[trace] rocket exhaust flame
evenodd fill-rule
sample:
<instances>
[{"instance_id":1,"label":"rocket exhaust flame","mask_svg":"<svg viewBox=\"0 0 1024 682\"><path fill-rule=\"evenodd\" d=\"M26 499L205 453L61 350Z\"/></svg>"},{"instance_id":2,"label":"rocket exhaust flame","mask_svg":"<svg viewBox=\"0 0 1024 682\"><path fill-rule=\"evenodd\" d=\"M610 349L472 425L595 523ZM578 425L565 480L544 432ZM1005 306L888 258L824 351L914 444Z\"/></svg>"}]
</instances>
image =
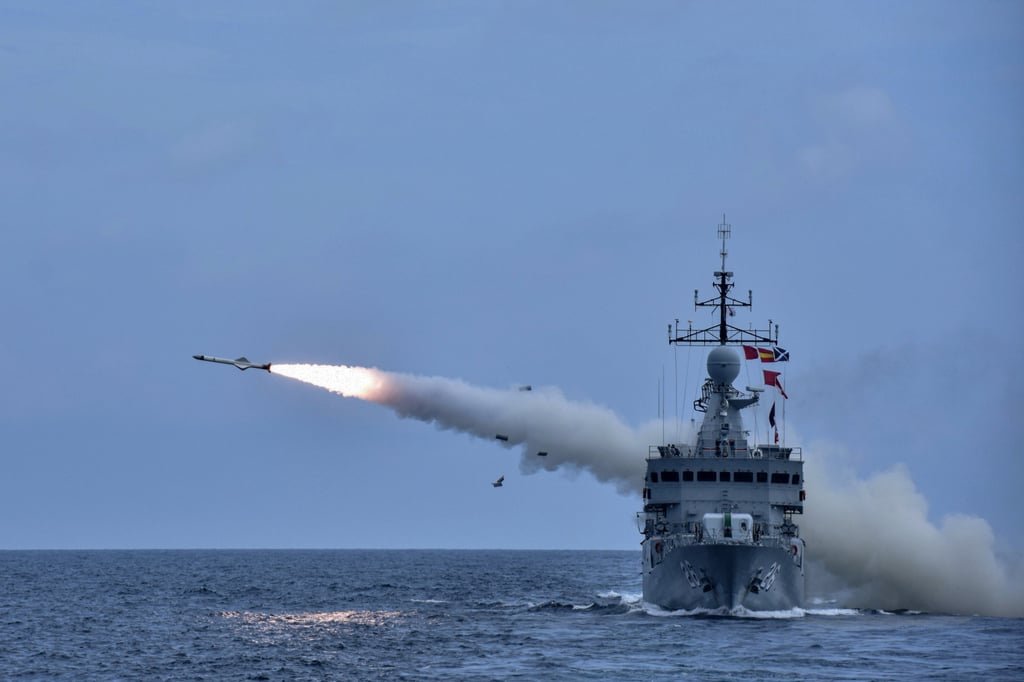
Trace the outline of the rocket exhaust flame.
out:
<instances>
[{"instance_id":1,"label":"rocket exhaust flame","mask_svg":"<svg viewBox=\"0 0 1024 682\"><path fill-rule=\"evenodd\" d=\"M273 363L270 368L271 373L295 379L326 389L344 396L376 402L385 381L385 373L375 369L356 367L313 364L281 364Z\"/></svg>"}]
</instances>

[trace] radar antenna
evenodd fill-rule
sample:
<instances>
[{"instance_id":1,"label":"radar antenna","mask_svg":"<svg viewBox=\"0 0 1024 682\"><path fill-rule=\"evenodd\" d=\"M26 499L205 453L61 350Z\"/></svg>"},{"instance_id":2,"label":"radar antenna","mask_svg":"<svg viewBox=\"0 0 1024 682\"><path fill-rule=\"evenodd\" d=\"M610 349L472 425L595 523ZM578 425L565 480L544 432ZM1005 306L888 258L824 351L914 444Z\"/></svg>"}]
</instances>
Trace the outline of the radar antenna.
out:
<instances>
[{"instance_id":1,"label":"radar antenna","mask_svg":"<svg viewBox=\"0 0 1024 682\"><path fill-rule=\"evenodd\" d=\"M748 290L748 299L743 301L728 295L734 285L732 281L733 273L726 270L726 241L731 235L731 227L723 213L722 223L718 225L718 235L722 242L721 251L721 269L713 273L716 280L712 283L719 295L700 301L698 290L694 290L694 301L695 309L702 307L717 308L719 319L717 324L701 329L694 329L692 321L688 321L688 327L681 330L677 319L674 330L669 326L669 343L683 345L750 345L765 344L776 345L778 337L778 325L769 320L768 329L742 329L728 323L728 318L735 315L736 308L752 308L752 290Z\"/></svg>"}]
</instances>

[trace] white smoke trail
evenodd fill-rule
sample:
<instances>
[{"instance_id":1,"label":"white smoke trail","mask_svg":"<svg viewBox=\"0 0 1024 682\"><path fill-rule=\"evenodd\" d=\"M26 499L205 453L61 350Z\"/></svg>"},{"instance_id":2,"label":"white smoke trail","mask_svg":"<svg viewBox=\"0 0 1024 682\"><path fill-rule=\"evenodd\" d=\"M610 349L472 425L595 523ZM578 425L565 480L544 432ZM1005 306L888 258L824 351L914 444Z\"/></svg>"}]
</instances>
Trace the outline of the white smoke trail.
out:
<instances>
[{"instance_id":1,"label":"white smoke trail","mask_svg":"<svg viewBox=\"0 0 1024 682\"><path fill-rule=\"evenodd\" d=\"M271 372L313 384L348 397L355 397L391 407L400 416L436 424L439 428L455 430L493 441L500 435L498 442L506 447L522 446L520 469L526 473L564 468L590 471L599 481L613 483L620 493L638 494L642 487L648 446L660 441L660 424L651 423L637 430L627 426L609 409L593 404L569 401L556 389L548 388L526 391L483 388L448 378L415 376L360 367L271 364Z\"/></svg>"},{"instance_id":2,"label":"white smoke trail","mask_svg":"<svg viewBox=\"0 0 1024 682\"><path fill-rule=\"evenodd\" d=\"M948 516L938 528L927 519L927 504L904 469L898 467L861 481L851 476L835 484L825 474L825 462L835 457L834 448L819 444L804 450L808 499L800 523L810 557L817 559L850 590L849 606L1024 617L1024 569L1008 567L996 557L992 530L985 520L968 516ZM521 469L526 472L564 468L590 471L598 480L613 483L621 494L639 494L649 444L660 442L661 425L653 422L638 429L630 428L606 407L570 401L555 389L524 391L481 388L448 378L413 376L360 367L271 364L271 371L339 393L391 407L397 414L493 441L500 433L504 447L522 446Z\"/></svg>"}]
</instances>

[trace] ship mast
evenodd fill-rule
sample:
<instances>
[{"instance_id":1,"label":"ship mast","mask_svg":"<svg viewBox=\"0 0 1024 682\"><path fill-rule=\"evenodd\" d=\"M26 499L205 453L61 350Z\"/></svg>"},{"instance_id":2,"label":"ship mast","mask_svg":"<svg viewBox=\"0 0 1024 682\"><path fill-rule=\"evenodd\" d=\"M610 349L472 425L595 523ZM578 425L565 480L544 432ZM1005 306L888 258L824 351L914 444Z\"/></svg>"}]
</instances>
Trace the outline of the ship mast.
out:
<instances>
[{"instance_id":1,"label":"ship mast","mask_svg":"<svg viewBox=\"0 0 1024 682\"><path fill-rule=\"evenodd\" d=\"M763 344L776 345L778 337L778 325L769 320L768 329L742 329L728 323L728 317L735 315L735 308L752 308L752 290L748 290L748 298L745 302L728 295L734 286L731 281L734 274L726 270L726 241L731 235L731 225L727 223L724 214L722 222L718 227L718 235L722 241L721 252L721 269L713 273L717 279L712 283L719 295L700 302L698 289L694 291L694 300L695 310L702 307L717 308L719 320L717 324L701 329L694 329L690 320L686 329L680 329L678 319L674 327L669 324L669 343L679 345L752 345Z\"/></svg>"}]
</instances>

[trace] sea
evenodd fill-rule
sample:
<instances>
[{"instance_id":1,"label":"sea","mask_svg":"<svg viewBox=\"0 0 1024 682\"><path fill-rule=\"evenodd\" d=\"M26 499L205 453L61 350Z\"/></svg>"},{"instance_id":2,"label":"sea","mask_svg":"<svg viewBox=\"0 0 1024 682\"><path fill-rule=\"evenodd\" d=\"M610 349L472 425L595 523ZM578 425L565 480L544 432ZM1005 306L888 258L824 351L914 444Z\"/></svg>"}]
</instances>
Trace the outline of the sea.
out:
<instances>
[{"instance_id":1,"label":"sea","mask_svg":"<svg viewBox=\"0 0 1024 682\"><path fill-rule=\"evenodd\" d=\"M114 550L106 551L0 551L0 680L894 680L1024 680L1024 620L848 608L824 599L800 609L773 613L664 612L641 602L640 551L358 550Z\"/></svg>"}]
</instances>

